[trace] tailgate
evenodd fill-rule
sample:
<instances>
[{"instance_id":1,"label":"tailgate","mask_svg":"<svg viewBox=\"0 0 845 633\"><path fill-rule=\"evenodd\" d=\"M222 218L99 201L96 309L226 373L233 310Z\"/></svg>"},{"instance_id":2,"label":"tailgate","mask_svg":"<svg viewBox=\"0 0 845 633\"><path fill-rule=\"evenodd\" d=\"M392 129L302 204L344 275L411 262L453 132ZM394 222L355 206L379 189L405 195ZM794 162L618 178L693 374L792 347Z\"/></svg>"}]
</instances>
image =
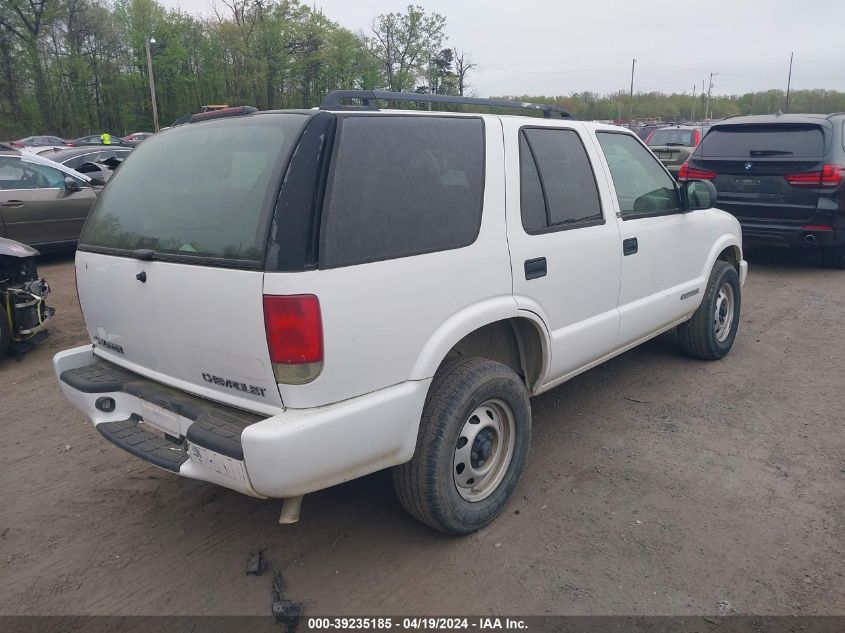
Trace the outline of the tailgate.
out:
<instances>
[{"instance_id":1,"label":"tailgate","mask_svg":"<svg viewBox=\"0 0 845 633\"><path fill-rule=\"evenodd\" d=\"M820 187L794 186L788 182L787 175L821 171L823 165L826 139L824 130L820 125L786 122L776 123L727 124L712 128L699 145L690 161L690 166L718 173L713 182L718 192L717 205L742 219L789 221L801 222L812 217L818 204Z\"/></svg>"},{"instance_id":2,"label":"tailgate","mask_svg":"<svg viewBox=\"0 0 845 633\"><path fill-rule=\"evenodd\" d=\"M98 355L126 368L168 385L246 409L270 413L283 406L271 367L264 329L262 299L263 272L209 267L162 261L143 261L132 258L78 251L76 263L77 285L87 329ZM139 275L147 280L141 283Z\"/></svg>"},{"instance_id":3,"label":"tailgate","mask_svg":"<svg viewBox=\"0 0 845 633\"><path fill-rule=\"evenodd\" d=\"M746 160L710 160L696 161L694 166L716 172L718 175L713 181L718 193L717 206L742 219L807 220L815 213L819 195L819 188L794 187L787 182L785 175L790 174L821 170L822 159L801 161L772 159L766 160L750 159Z\"/></svg>"}]
</instances>

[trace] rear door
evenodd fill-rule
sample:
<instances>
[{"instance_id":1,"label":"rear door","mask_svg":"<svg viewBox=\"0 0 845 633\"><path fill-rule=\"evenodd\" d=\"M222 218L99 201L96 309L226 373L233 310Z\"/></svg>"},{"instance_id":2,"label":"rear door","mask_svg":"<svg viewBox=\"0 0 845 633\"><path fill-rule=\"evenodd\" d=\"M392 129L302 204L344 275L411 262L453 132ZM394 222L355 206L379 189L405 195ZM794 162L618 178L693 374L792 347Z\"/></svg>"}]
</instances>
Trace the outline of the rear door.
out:
<instances>
[{"instance_id":1,"label":"rear door","mask_svg":"<svg viewBox=\"0 0 845 633\"><path fill-rule=\"evenodd\" d=\"M78 291L88 331L99 355L159 382L245 409L271 414L283 404L272 371L265 332L262 296L267 237L285 166L309 117L305 114L272 114L221 118L178 127L141 145L103 191L82 235L76 262Z\"/></svg>"},{"instance_id":2,"label":"rear door","mask_svg":"<svg viewBox=\"0 0 845 633\"><path fill-rule=\"evenodd\" d=\"M594 166L599 162L598 152L583 125L575 123L552 127L520 125L519 119L504 119L506 135L506 168L508 209L508 243L510 251L514 291L520 309L538 313L547 325L553 341L548 378L553 381L583 367L613 351L619 327L618 296L621 277L621 240L608 187L597 179Z\"/></svg>"},{"instance_id":3,"label":"rear door","mask_svg":"<svg viewBox=\"0 0 845 633\"><path fill-rule=\"evenodd\" d=\"M718 190L717 206L733 214L741 220L793 221L798 222L810 219L816 210L820 189L811 185L795 186L788 181L790 176L810 172L820 172L824 163L826 136L822 125L784 123L780 124L742 124L715 126L704 138L690 161L690 167L716 173L712 181Z\"/></svg>"}]
</instances>

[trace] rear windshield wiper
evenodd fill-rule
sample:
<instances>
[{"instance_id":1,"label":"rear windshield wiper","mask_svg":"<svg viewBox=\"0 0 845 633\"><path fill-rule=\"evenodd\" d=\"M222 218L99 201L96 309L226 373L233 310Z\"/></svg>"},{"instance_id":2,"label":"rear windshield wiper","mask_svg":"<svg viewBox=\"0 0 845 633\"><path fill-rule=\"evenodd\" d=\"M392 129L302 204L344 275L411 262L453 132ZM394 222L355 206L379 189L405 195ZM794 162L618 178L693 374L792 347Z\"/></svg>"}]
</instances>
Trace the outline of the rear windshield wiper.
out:
<instances>
[{"instance_id":1,"label":"rear windshield wiper","mask_svg":"<svg viewBox=\"0 0 845 633\"><path fill-rule=\"evenodd\" d=\"M787 155L791 155L794 153L790 151L778 150L749 150L750 156L772 156Z\"/></svg>"}]
</instances>

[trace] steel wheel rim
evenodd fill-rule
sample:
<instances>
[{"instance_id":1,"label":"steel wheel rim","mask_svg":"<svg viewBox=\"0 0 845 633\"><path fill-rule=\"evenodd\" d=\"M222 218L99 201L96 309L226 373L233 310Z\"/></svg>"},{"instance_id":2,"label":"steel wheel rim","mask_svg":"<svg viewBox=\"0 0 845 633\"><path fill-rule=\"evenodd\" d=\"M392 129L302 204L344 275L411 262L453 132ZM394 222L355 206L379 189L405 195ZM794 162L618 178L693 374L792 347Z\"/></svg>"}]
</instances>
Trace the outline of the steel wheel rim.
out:
<instances>
[{"instance_id":1,"label":"steel wheel rim","mask_svg":"<svg viewBox=\"0 0 845 633\"><path fill-rule=\"evenodd\" d=\"M473 410L465 421L457 440L456 444L452 470L455 486L461 497L470 502L479 502L494 492L504 478L513 457L515 441L515 417L510 407L501 400L492 399L486 401Z\"/></svg>"},{"instance_id":2,"label":"steel wheel rim","mask_svg":"<svg viewBox=\"0 0 845 633\"><path fill-rule=\"evenodd\" d=\"M734 319L735 307L734 291L732 286L726 282L721 287L717 296L714 314L714 321L715 335L718 342L725 342L731 331Z\"/></svg>"}]
</instances>

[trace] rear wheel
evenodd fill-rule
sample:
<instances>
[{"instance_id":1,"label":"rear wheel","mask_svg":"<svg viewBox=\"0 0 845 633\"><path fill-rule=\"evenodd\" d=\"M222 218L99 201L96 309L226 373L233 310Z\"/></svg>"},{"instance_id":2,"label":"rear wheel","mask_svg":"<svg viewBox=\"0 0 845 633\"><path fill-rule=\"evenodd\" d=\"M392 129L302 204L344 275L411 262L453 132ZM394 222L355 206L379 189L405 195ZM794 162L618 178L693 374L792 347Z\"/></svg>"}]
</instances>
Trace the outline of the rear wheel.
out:
<instances>
[{"instance_id":1,"label":"rear wheel","mask_svg":"<svg viewBox=\"0 0 845 633\"><path fill-rule=\"evenodd\" d=\"M836 246L828 247L822 249L822 256L824 265L831 268L845 269L845 244Z\"/></svg>"},{"instance_id":2,"label":"rear wheel","mask_svg":"<svg viewBox=\"0 0 845 633\"><path fill-rule=\"evenodd\" d=\"M730 351L736 336L740 315L741 298L738 274L732 265L723 261L717 261L712 270L701 304L690 320L678 326L678 336L681 347L687 355L706 360L717 360L723 357Z\"/></svg>"},{"instance_id":3,"label":"rear wheel","mask_svg":"<svg viewBox=\"0 0 845 633\"><path fill-rule=\"evenodd\" d=\"M400 502L411 515L435 529L451 534L467 534L487 525L502 512L519 479L525 464L530 440L531 414L527 391L519 377L507 366L481 358L463 358L456 361L449 361L439 370L432 383L422 415L415 454L412 460L393 469L393 484Z\"/></svg>"},{"instance_id":4,"label":"rear wheel","mask_svg":"<svg viewBox=\"0 0 845 633\"><path fill-rule=\"evenodd\" d=\"M11 340L11 335L10 324L6 312L2 306L0 306L0 357L5 355Z\"/></svg>"}]
</instances>

